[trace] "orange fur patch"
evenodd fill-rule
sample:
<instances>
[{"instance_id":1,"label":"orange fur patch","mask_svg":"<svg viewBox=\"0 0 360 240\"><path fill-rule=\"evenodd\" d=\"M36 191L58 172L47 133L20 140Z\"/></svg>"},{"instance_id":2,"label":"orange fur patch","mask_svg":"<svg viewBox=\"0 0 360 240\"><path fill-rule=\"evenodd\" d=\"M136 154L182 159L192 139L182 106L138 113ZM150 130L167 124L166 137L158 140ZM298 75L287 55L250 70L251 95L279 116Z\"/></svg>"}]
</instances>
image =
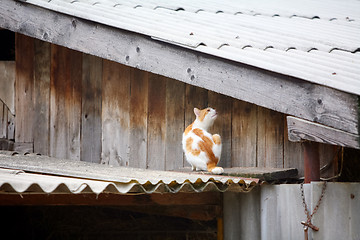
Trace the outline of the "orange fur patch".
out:
<instances>
[{"instance_id":1,"label":"orange fur patch","mask_svg":"<svg viewBox=\"0 0 360 240\"><path fill-rule=\"evenodd\" d=\"M213 143L210 138L206 137L201 129L195 128L193 131L195 135L199 136L199 137L203 140L199 142L199 146L201 151L204 151L209 159L208 166L210 165L215 167L218 162L218 159L215 155L212 150Z\"/></svg>"},{"instance_id":2,"label":"orange fur patch","mask_svg":"<svg viewBox=\"0 0 360 240\"><path fill-rule=\"evenodd\" d=\"M186 150L187 152L191 152L194 156L198 156L200 154L200 150L196 149L192 149L192 146L193 140L190 136L186 141Z\"/></svg>"},{"instance_id":3,"label":"orange fur patch","mask_svg":"<svg viewBox=\"0 0 360 240\"><path fill-rule=\"evenodd\" d=\"M186 136L192 129L193 125L193 124L194 123L191 124L186 128L184 132Z\"/></svg>"},{"instance_id":4,"label":"orange fur patch","mask_svg":"<svg viewBox=\"0 0 360 240\"><path fill-rule=\"evenodd\" d=\"M207 169L210 173L216 166L218 161L217 159L216 163L214 162L209 162L207 165Z\"/></svg>"},{"instance_id":5,"label":"orange fur patch","mask_svg":"<svg viewBox=\"0 0 360 240\"><path fill-rule=\"evenodd\" d=\"M216 145L220 145L221 143L221 139L219 135L213 135L212 137L214 142Z\"/></svg>"},{"instance_id":6,"label":"orange fur patch","mask_svg":"<svg viewBox=\"0 0 360 240\"><path fill-rule=\"evenodd\" d=\"M209 146L210 148L211 149L213 145L213 143L210 138L206 137L203 132L203 130L196 128L193 131L193 133L201 138L205 144Z\"/></svg>"},{"instance_id":7,"label":"orange fur patch","mask_svg":"<svg viewBox=\"0 0 360 240\"><path fill-rule=\"evenodd\" d=\"M198 117L199 121L201 121L202 122L207 114L208 112L207 113L208 108L201 110L199 116Z\"/></svg>"}]
</instances>

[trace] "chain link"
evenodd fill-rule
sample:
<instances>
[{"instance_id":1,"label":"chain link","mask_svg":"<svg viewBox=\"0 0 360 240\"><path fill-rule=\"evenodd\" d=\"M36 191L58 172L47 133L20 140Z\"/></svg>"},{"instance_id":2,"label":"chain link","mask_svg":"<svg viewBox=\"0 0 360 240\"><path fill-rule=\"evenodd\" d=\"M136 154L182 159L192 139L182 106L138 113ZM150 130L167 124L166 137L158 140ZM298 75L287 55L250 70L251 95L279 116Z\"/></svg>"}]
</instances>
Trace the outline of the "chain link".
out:
<instances>
[{"instance_id":1,"label":"chain link","mask_svg":"<svg viewBox=\"0 0 360 240\"><path fill-rule=\"evenodd\" d=\"M317 211L320 205L325 193L326 185L327 187L327 182L325 181L323 186L322 189L321 195L319 199L317 204L311 214L309 212L308 207L306 203L305 198L303 186L303 184L302 182L300 186L301 192L302 200L304 208L304 211L307 217L307 223L311 223L311 220L313 216Z\"/></svg>"}]
</instances>

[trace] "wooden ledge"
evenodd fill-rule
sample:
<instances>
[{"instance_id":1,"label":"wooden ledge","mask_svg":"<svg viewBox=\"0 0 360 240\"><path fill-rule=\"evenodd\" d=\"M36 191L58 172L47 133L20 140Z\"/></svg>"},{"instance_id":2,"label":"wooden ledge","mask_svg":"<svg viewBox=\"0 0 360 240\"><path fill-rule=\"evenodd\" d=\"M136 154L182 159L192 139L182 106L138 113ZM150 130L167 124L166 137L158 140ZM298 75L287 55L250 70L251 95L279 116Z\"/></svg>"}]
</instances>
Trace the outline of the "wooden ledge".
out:
<instances>
[{"instance_id":1,"label":"wooden ledge","mask_svg":"<svg viewBox=\"0 0 360 240\"><path fill-rule=\"evenodd\" d=\"M257 178L263 181L272 181L288 179L295 178L299 175L297 169L293 168L273 168L251 167L234 167L232 168L225 168L224 170L224 174L231 176L237 176L253 178Z\"/></svg>"},{"instance_id":2,"label":"wooden ledge","mask_svg":"<svg viewBox=\"0 0 360 240\"><path fill-rule=\"evenodd\" d=\"M233 176L247 178L254 178L259 179L263 181L273 181L280 180L297 178L298 176L298 170L294 168L273 168L253 167L234 167L230 168L224 168L224 172L223 175L228 176ZM192 171L190 167L188 168L183 168L179 171L185 172L187 172ZM204 170L203 174L210 174L212 173L205 172Z\"/></svg>"},{"instance_id":3,"label":"wooden ledge","mask_svg":"<svg viewBox=\"0 0 360 240\"><path fill-rule=\"evenodd\" d=\"M288 137L289 141L296 142L300 142L305 140L322 143L347 147L358 149L360 149L360 143L359 145L360 138L358 134L354 134L330 127L309 121L301 119L295 117L287 116Z\"/></svg>"}]
</instances>

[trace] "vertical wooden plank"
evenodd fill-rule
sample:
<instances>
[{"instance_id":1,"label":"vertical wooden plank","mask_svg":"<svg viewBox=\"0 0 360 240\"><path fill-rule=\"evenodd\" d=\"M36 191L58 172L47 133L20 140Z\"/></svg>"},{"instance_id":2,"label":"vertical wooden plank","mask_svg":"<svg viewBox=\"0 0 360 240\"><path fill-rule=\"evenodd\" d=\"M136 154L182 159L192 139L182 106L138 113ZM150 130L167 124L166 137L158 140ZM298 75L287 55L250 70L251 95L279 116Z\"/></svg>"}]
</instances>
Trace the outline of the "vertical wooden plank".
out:
<instances>
[{"instance_id":1,"label":"vertical wooden plank","mask_svg":"<svg viewBox=\"0 0 360 240\"><path fill-rule=\"evenodd\" d=\"M196 107L200 109L202 109L208 107L208 91L205 89L197 87L190 85L186 85L185 92L185 128L192 123L195 119L196 118L193 110L195 106ZM185 156L184 159L184 166L190 167L189 166L191 165L185 160Z\"/></svg>"},{"instance_id":2,"label":"vertical wooden plank","mask_svg":"<svg viewBox=\"0 0 360 240\"><path fill-rule=\"evenodd\" d=\"M202 109L208 107L208 97L207 90L202 88L197 87L190 85L186 84L185 95L185 128L195 120L195 115L193 110L195 106L200 109Z\"/></svg>"},{"instance_id":3,"label":"vertical wooden plank","mask_svg":"<svg viewBox=\"0 0 360 240\"><path fill-rule=\"evenodd\" d=\"M257 167L257 113L258 108L256 105L248 103L234 99L232 106L232 167Z\"/></svg>"},{"instance_id":4,"label":"vertical wooden plank","mask_svg":"<svg viewBox=\"0 0 360 240\"><path fill-rule=\"evenodd\" d=\"M14 115L13 115L8 107L0 101L0 105L3 104L3 111L2 115L0 112L0 121L3 123L0 123L0 131L2 128L2 136L0 136L0 139L4 139L2 149L7 150L14 150ZM1 111L1 106L0 109Z\"/></svg>"},{"instance_id":5,"label":"vertical wooden plank","mask_svg":"<svg viewBox=\"0 0 360 240\"><path fill-rule=\"evenodd\" d=\"M222 152L219 164L217 165L224 167L232 167L231 158L231 133L232 133L231 129L232 107L232 98L210 91L208 91L208 98L209 106L217 110L218 116L212 128L208 130L213 134L217 133L221 136L222 144Z\"/></svg>"},{"instance_id":6,"label":"vertical wooden plank","mask_svg":"<svg viewBox=\"0 0 360 240\"><path fill-rule=\"evenodd\" d=\"M13 139L14 135L13 129L9 128L10 125L14 126L13 125L13 116L10 111L7 107L6 104L1 101L0 102L0 149L3 150L13 150L14 144Z\"/></svg>"},{"instance_id":7,"label":"vertical wooden plank","mask_svg":"<svg viewBox=\"0 0 360 240\"><path fill-rule=\"evenodd\" d=\"M102 72L102 59L91 55L84 54L83 57L82 94L82 110L81 143L81 160L84 161L91 162L100 163L101 157L101 136L102 138L101 130L102 132L101 123L101 94Z\"/></svg>"},{"instance_id":8,"label":"vertical wooden plank","mask_svg":"<svg viewBox=\"0 0 360 240\"><path fill-rule=\"evenodd\" d=\"M270 167L283 168L283 154L284 132L284 115L280 113L264 108L259 107L258 112L258 144L257 151L258 167Z\"/></svg>"},{"instance_id":9,"label":"vertical wooden plank","mask_svg":"<svg viewBox=\"0 0 360 240\"><path fill-rule=\"evenodd\" d=\"M15 102L16 110L16 129L15 142L33 142L33 112L34 108L33 103L33 97L34 81L33 77L34 57L34 39L20 34L16 34L16 52L15 56L16 60L16 104Z\"/></svg>"},{"instance_id":10,"label":"vertical wooden plank","mask_svg":"<svg viewBox=\"0 0 360 240\"><path fill-rule=\"evenodd\" d=\"M7 127L5 123L5 120L7 123L7 116L5 116L5 111L6 107L4 103L3 103L0 98L0 150L7 150L8 148L8 142L6 138L7 134ZM7 114L7 109L6 112Z\"/></svg>"},{"instance_id":11,"label":"vertical wooden plank","mask_svg":"<svg viewBox=\"0 0 360 240\"><path fill-rule=\"evenodd\" d=\"M82 107L82 53L72 50L69 51L70 57L70 74L71 80L68 86L67 91L66 104L68 111L68 118L69 140L69 159L77 160L81 160L81 129L82 123L81 121Z\"/></svg>"},{"instance_id":12,"label":"vertical wooden plank","mask_svg":"<svg viewBox=\"0 0 360 240\"><path fill-rule=\"evenodd\" d=\"M66 149L67 148L66 125L64 118L66 114L65 109L65 85L66 79L71 78L68 72L66 63L67 61L65 48L59 47L61 46L51 45L51 64L50 97L50 131L49 152L50 156L61 158L67 158Z\"/></svg>"},{"instance_id":13,"label":"vertical wooden plank","mask_svg":"<svg viewBox=\"0 0 360 240\"><path fill-rule=\"evenodd\" d=\"M0 100L0 139L4 139L7 138L7 109L4 103Z\"/></svg>"},{"instance_id":14,"label":"vertical wooden plank","mask_svg":"<svg viewBox=\"0 0 360 240\"><path fill-rule=\"evenodd\" d=\"M34 124L33 128L34 130L34 152L39 153L45 155L49 155L49 132L50 96L50 58L51 60L50 51L50 44L39 40L35 40L34 44L35 48L34 65Z\"/></svg>"},{"instance_id":15,"label":"vertical wooden plank","mask_svg":"<svg viewBox=\"0 0 360 240\"><path fill-rule=\"evenodd\" d=\"M142 71L138 69L132 69L130 87L131 85L130 110L130 160L129 164L131 167L146 168L147 166L147 127L148 105L148 72Z\"/></svg>"},{"instance_id":16,"label":"vertical wooden plank","mask_svg":"<svg viewBox=\"0 0 360 240\"><path fill-rule=\"evenodd\" d=\"M16 65L15 61L0 61L0 73L1 71L0 78L0 99L4 104L14 115L15 111L15 81L16 69Z\"/></svg>"},{"instance_id":17,"label":"vertical wooden plank","mask_svg":"<svg viewBox=\"0 0 360 240\"><path fill-rule=\"evenodd\" d=\"M80 160L80 134L81 112L81 57L82 59L81 53L63 47L52 45L51 48L51 70L50 93L50 138L49 151L51 156L76 160Z\"/></svg>"},{"instance_id":18,"label":"vertical wooden plank","mask_svg":"<svg viewBox=\"0 0 360 240\"><path fill-rule=\"evenodd\" d=\"M300 143L292 142L288 140L288 139L287 123L285 119L284 124L284 168L297 168L299 177L303 177L304 175L304 160L302 144ZM286 116L283 117L286 119Z\"/></svg>"},{"instance_id":19,"label":"vertical wooden plank","mask_svg":"<svg viewBox=\"0 0 360 240\"><path fill-rule=\"evenodd\" d=\"M8 110L8 114L7 127L7 139L10 140L14 140L15 138L15 116L9 111L11 110Z\"/></svg>"},{"instance_id":20,"label":"vertical wooden plank","mask_svg":"<svg viewBox=\"0 0 360 240\"><path fill-rule=\"evenodd\" d=\"M129 131L130 122L129 118L130 100L130 84L131 68L121 64L106 60L103 60L103 72L102 95L102 163L118 166L129 166L129 137L130 129Z\"/></svg>"},{"instance_id":21,"label":"vertical wooden plank","mask_svg":"<svg viewBox=\"0 0 360 240\"><path fill-rule=\"evenodd\" d=\"M185 84L179 81L167 78L166 83L166 136L165 140L166 148L166 154L165 159L166 170L176 170L182 168L184 165L183 159L182 142L182 136L184 129L184 119L185 115L184 111L185 97Z\"/></svg>"},{"instance_id":22,"label":"vertical wooden plank","mask_svg":"<svg viewBox=\"0 0 360 240\"><path fill-rule=\"evenodd\" d=\"M267 110L260 107L256 107L258 108L258 113L257 126L258 130L257 143L257 167L266 167L267 165L266 151L267 145L266 139L267 127L267 120L269 113L270 109L268 112Z\"/></svg>"},{"instance_id":23,"label":"vertical wooden plank","mask_svg":"<svg viewBox=\"0 0 360 240\"><path fill-rule=\"evenodd\" d=\"M149 86L148 95L148 126L147 124L148 145L147 168L161 170L165 170L165 145L166 123L165 115L166 109L166 79L158 75L150 73L149 76L148 88Z\"/></svg>"}]
</instances>

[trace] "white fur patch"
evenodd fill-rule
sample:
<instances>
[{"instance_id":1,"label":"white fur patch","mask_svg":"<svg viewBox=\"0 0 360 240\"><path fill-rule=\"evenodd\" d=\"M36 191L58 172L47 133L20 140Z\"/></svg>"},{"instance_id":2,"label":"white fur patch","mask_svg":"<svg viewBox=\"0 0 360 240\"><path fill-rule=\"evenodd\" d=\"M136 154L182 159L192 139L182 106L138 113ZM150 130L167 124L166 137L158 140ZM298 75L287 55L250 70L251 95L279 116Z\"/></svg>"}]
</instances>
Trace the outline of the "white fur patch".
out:
<instances>
[{"instance_id":1,"label":"white fur patch","mask_svg":"<svg viewBox=\"0 0 360 240\"><path fill-rule=\"evenodd\" d=\"M216 174L222 174L224 171L222 167L214 167L216 168L212 169L211 173Z\"/></svg>"}]
</instances>

